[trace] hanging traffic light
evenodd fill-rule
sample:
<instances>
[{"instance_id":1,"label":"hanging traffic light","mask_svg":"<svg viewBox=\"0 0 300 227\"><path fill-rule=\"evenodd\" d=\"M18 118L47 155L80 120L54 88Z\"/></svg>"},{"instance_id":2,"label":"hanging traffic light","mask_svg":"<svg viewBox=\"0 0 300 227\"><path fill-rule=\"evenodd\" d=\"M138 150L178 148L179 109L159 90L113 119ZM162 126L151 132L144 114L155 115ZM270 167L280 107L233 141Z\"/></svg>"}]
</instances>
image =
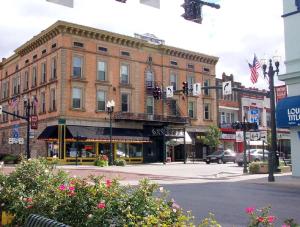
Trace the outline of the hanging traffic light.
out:
<instances>
[{"instance_id":1,"label":"hanging traffic light","mask_svg":"<svg viewBox=\"0 0 300 227\"><path fill-rule=\"evenodd\" d=\"M182 90L185 95L188 95L189 91L188 84L186 81L182 83L183 85L182 86Z\"/></svg>"},{"instance_id":2,"label":"hanging traffic light","mask_svg":"<svg viewBox=\"0 0 300 227\"><path fill-rule=\"evenodd\" d=\"M195 10L196 2L193 0L185 0L184 4L180 5L183 7L185 11L183 15L181 16L185 18L184 19L188 20L192 20L196 19Z\"/></svg>"}]
</instances>

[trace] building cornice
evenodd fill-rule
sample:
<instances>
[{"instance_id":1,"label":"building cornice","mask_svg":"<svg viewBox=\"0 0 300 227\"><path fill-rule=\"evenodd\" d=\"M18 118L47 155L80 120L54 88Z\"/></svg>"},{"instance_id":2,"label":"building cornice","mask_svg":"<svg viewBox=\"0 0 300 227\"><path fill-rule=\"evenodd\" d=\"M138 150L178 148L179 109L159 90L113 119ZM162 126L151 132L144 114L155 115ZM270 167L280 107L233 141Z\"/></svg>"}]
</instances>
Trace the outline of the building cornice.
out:
<instances>
[{"instance_id":1,"label":"building cornice","mask_svg":"<svg viewBox=\"0 0 300 227\"><path fill-rule=\"evenodd\" d=\"M94 28L90 27L67 22L63 21L58 21L52 25L48 28L37 35L15 50L15 55L24 56L53 38L60 34L69 34L78 36L88 38L99 40L123 46L139 49L145 47L154 49L161 52L163 54L185 59L190 60L197 61L203 63L216 65L218 61L218 57L211 56L195 52L173 47L165 45L155 45L147 42L147 41L136 38L115 33Z\"/></svg>"}]
</instances>

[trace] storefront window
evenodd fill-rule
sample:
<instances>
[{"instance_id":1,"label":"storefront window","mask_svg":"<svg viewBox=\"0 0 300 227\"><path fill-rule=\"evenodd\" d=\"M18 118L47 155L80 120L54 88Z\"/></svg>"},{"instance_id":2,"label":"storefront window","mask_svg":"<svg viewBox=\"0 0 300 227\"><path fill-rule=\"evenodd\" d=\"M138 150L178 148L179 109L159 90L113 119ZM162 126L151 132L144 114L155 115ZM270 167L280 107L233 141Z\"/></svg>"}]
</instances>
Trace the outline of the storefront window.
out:
<instances>
[{"instance_id":1,"label":"storefront window","mask_svg":"<svg viewBox=\"0 0 300 227\"><path fill-rule=\"evenodd\" d=\"M47 151L48 157L52 157L54 156L58 157L59 151L59 147L57 142L48 142L47 145Z\"/></svg>"},{"instance_id":2,"label":"storefront window","mask_svg":"<svg viewBox=\"0 0 300 227\"><path fill-rule=\"evenodd\" d=\"M76 156L78 157L87 158L91 158L96 156L96 151L94 143L88 142L68 142L66 145L66 157L69 158L76 158Z\"/></svg>"},{"instance_id":3,"label":"storefront window","mask_svg":"<svg viewBox=\"0 0 300 227\"><path fill-rule=\"evenodd\" d=\"M132 144L118 143L117 146L116 153L116 157L119 158L133 158L138 157L138 158L142 157L142 144Z\"/></svg>"}]
</instances>

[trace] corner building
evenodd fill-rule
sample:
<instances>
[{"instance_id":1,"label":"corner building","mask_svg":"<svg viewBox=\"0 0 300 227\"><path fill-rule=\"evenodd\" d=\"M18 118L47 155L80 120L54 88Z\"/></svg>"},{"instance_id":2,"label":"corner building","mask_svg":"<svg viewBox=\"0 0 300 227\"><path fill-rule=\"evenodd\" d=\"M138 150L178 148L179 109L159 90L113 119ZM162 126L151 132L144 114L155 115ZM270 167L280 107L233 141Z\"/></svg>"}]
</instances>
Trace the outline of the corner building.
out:
<instances>
[{"instance_id":1,"label":"corner building","mask_svg":"<svg viewBox=\"0 0 300 227\"><path fill-rule=\"evenodd\" d=\"M153 90L156 85L164 90L168 86L173 86L174 90L182 90L182 82L187 81L190 86L194 83L200 83L208 86L215 85L215 68L218 58L161 44L157 45L144 40L93 28L61 21L60 20L15 50L15 54L7 59L3 58L0 64L0 75L1 99L0 104L5 110L23 115L24 111L23 97L37 97L38 103L31 108L31 114L37 114L39 119L38 129L31 133L30 145L32 157L43 156L50 158L56 154L64 163L74 163L77 155L80 163L92 163L98 154L110 154L110 132L109 117L106 107L108 101L114 100L115 104L112 125L112 136L114 159L123 158L132 163L152 162L161 161L168 156L171 160L178 161L184 159L184 147L187 151L187 156L191 156L201 158L202 150L207 148L196 139L201 135L205 134L208 125L215 124L217 115L216 104L216 91L205 89L200 96L186 96L177 91L171 99L164 97L158 100L153 99ZM8 144L8 140L12 135L14 129L18 129L19 137L26 139L26 121L4 114L1 116L0 133L0 152L17 154L24 153L25 145L15 144ZM165 127L176 130L184 128L187 136L191 136L191 141L185 146L171 136L167 137L152 133Z\"/></svg>"}]
</instances>

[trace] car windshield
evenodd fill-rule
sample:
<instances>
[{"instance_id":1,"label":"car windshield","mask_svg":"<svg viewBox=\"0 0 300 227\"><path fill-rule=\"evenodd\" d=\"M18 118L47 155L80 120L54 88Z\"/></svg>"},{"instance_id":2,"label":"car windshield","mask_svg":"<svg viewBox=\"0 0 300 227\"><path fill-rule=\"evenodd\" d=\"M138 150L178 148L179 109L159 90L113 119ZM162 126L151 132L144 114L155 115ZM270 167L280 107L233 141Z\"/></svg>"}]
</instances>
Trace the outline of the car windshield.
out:
<instances>
[{"instance_id":1,"label":"car windshield","mask_svg":"<svg viewBox=\"0 0 300 227\"><path fill-rule=\"evenodd\" d=\"M221 155L222 153L222 151L216 151L211 154L213 155Z\"/></svg>"}]
</instances>

